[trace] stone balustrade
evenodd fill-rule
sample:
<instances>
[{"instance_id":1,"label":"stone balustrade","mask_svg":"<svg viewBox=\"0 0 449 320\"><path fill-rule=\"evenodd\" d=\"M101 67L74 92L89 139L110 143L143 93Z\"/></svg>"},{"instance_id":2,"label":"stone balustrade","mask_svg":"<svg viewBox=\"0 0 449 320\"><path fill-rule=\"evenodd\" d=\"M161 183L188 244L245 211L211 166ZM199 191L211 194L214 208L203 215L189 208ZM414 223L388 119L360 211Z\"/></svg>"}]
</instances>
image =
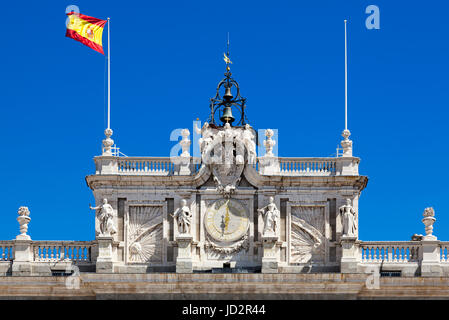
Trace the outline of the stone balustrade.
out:
<instances>
[{"instance_id":1,"label":"stone balustrade","mask_svg":"<svg viewBox=\"0 0 449 320\"><path fill-rule=\"evenodd\" d=\"M420 242L414 241L395 241L397 242L389 241L365 241L360 243L360 262L365 263L405 263L419 260L419 252L421 248Z\"/></svg>"},{"instance_id":2,"label":"stone balustrade","mask_svg":"<svg viewBox=\"0 0 449 320\"><path fill-rule=\"evenodd\" d=\"M14 241L12 240L8 240L10 241L0 241L0 261L10 261L14 259Z\"/></svg>"},{"instance_id":3,"label":"stone balustrade","mask_svg":"<svg viewBox=\"0 0 449 320\"><path fill-rule=\"evenodd\" d=\"M449 263L449 242L442 242L444 241L440 242L440 261L443 262Z\"/></svg>"},{"instance_id":4,"label":"stone balustrade","mask_svg":"<svg viewBox=\"0 0 449 320\"><path fill-rule=\"evenodd\" d=\"M325 176L348 175L358 175L358 168L359 158L352 157L322 158L292 158L274 157L275 163L275 169L270 171L270 174L285 176ZM101 156L95 158L97 170L97 174L135 175L166 176L179 173L179 163L180 157L174 158L174 163L170 157L127 157ZM196 174L202 165L200 158L188 157L184 165L189 167L188 174ZM265 157L260 157L252 165L260 174L264 174ZM274 165L272 161L270 165Z\"/></svg>"},{"instance_id":5,"label":"stone balustrade","mask_svg":"<svg viewBox=\"0 0 449 320\"><path fill-rule=\"evenodd\" d=\"M330 176L336 174L336 170L337 158L279 158L280 171L280 175L297 176Z\"/></svg>"},{"instance_id":6,"label":"stone balustrade","mask_svg":"<svg viewBox=\"0 0 449 320\"><path fill-rule=\"evenodd\" d=\"M33 241L31 245L34 261L39 262L47 262L70 261L74 263L92 263L92 257L91 250L94 245L95 247L95 242L83 241Z\"/></svg>"},{"instance_id":7,"label":"stone balustrade","mask_svg":"<svg viewBox=\"0 0 449 320\"><path fill-rule=\"evenodd\" d=\"M117 158L118 166L117 170L119 174L132 175L130 174L141 175L168 175L173 172L174 168L174 164L169 157L151 157L153 158L145 157L127 157L123 158Z\"/></svg>"}]
</instances>

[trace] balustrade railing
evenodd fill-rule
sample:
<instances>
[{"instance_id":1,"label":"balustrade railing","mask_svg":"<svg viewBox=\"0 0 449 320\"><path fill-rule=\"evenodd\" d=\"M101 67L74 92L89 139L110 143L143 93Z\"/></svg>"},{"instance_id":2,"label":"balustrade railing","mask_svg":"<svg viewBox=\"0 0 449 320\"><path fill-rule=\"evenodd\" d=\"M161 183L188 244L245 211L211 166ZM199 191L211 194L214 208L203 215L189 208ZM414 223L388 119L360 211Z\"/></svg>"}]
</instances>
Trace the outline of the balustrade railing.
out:
<instances>
[{"instance_id":1,"label":"balustrade railing","mask_svg":"<svg viewBox=\"0 0 449 320\"><path fill-rule=\"evenodd\" d=\"M325 176L334 175L336 172L336 164L337 162L335 158L279 158L280 172L281 175L286 175L299 176L303 175L305 176L309 175L314 176Z\"/></svg>"},{"instance_id":2,"label":"balustrade railing","mask_svg":"<svg viewBox=\"0 0 449 320\"><path fill-rule=\"evenodd\" d=\"M388 241L382 242L374 242L364 241L366 242L361 242L360 247L361 262L364 263L402 263L418 261L419 257L420 244L412 241L403 241L392 242Z\"/></svg>"},{"instance_id":3,"label":"balustrade railing","mask_svg":"<svg viewBox=\"0 0 449 320\"><path fill-rule=\"evenodd\" d=\"M153 157L151 158L147 157L129 157L125 158L118 158L118 172L126 174L140 174L163 175L168 175L173 172L174 168L174 164L169 157Z\"/></svg>"},{"instance_id":4,"label":"balustrade railing","mask_svg":"<svg viewBox=\"0 0 449 320\"><path fill-rule=\"evenodd\" d=\"M95 243L86 241L34 241L32 244L32 248L34 256L34 261L41 262L49 262L68 261L72 261L78 263L88 263L92 262L91 250Z\"/></svg>"},{"instance_id":5,"label":"balustrade railing","mask_svg":"<svg viewBox=\"0 0 449 320\"><path fill-rule=\"evenodd\" d=\"M178 165L174 163L170 157L114 157L111 164L110 158L103 161L101 156L96 158L97 166L97 173L128 175L156 175L164 176L176 174L175 170L179 169ZM342 157L338 158L327 157L321 158L286 158L281 157L277 158L279 171L275 170L273 174L278 174L284 176L330 176L339 175L343 165L347 165L348 160ZM190 157L189 165L191 170L191 175L199 171L202 165L201 158L195 157ZM258 172L262 172L265 164L260 161L264 157L259 157L256 162L251 164ZM356 157L353 161L352 166L357 166L358 161Z\"/></svg>"},{"instance_id":6,"label":"balustrade railing","mask_svg":"<svg viewBox=\"0 0 449 320\"><path fill-rule=\"evenodd\" d=\"M440 242L440 261L443 262L448 262L449 264L449 242Z\"/></svg>"},{"instance_id":7,"label":"balustrade railing","mask_svg":"<svg viewBox=\"0 0 449 320\"><path fill-rule=\"evenodd\" d=\"M8 241L0 241L0 261L10 261L14 259L14 241L12 240Z\"/></svg>"}]
</instances>

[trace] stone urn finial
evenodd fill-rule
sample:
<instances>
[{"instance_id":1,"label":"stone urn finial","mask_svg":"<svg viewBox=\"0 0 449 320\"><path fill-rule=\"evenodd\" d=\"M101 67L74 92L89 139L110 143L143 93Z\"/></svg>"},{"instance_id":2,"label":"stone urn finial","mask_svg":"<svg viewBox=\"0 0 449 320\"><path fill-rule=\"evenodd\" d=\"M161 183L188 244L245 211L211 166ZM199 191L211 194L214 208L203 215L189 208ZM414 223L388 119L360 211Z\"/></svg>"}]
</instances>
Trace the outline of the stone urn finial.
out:
<instances>
[{"instance_id":1,"label":"stone urn finial","mask_svg":"<svg viewBox=\"0 0 449 320\"><path fill-rule=\"evenodd\" d=\"M342 135L344 139L341 143L343 150L343 156L352 157L352 142L349 138L351 134L349 130L347 129L345 129L342 133Z\"/></svg>"},{"instance_id":2,"label":"stone urn finial","mask_svg":"<svg viewBox=\"0 0 449 320\"><path fill-rule=\"evenodd\" d=\"M266 153L265 156L269 157L273 157L274 155L272 151L276 143L272 138L274 134L273 130L271 129L267 129L265 132L266 140L264 140L264 145L266 149Z\"/></svg>"},{"instance_id":3,"label":"stone urn finial","mask_svg":"<svg viewBox=\"0 0 449 320\"><path fill-rule=\"evenodd\" d=\"M19 223L20 227L20 232L22 233L15 238L18 240L31 240L30 236L26 234L28 230L28 225L31 219L29 216L30 214L28 207L22 206L18 209L18 213L19 217L17 219Z\"/></svg>"},{"instance_id":4,"label":"stone urn finial","mask_svg":"<svg viewBox=\"0 0 449 320\"><path fill-rule=\"evenodd\" d=\"M425 217L421 220L425 226L425 230L426 234L423 238L423 240L437 240L437 237L432 234L433 232L433 225L436 221L434 209L431 207L427 207L429 208L425 208L423 215Z\"/></svg>"},{"instance_id":5,"label":"stone urn finial","mask_svg":"<svg viewBox=\"0 0 449 320\"><path fill-rule=\"evenodd\" d=\"M191 144L191 140L189 139L190 133L191 132L187 129L184 129L181 131L182 139L180 142L180 144L182 148L182 152L181 156L186 157L190 157L189 149Z\"/></svg>"},{"instance_id":6,"label":"stone urn finial","mask_svg":"<svg viewBox=\"0 0 449 320\"><path fill-rule=\"evenodd\" d=\"M103 156L108 156L112 155L112 147L114 143L114 141L111 137L113 133L112 129L108 128L106 129L105 129L104 133L106 137L107 138L102 141L103 143Z\"/></svg>"}]
</instances>

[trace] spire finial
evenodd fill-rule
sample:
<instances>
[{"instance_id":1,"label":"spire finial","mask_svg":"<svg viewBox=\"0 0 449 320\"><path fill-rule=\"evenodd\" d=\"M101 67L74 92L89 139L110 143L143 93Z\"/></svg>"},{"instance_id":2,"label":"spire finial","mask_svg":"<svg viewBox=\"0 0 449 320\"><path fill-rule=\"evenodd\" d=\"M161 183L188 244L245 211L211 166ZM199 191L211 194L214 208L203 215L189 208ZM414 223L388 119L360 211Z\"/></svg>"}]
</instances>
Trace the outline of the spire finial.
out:
<instances>
[{"instance_id":1,"label":"spire finial","mask_svg":"<svg viewBox=\"0 0 449 320\"><path fill-rule=\"evenodd\" d=\"M230 55L230 48L229 31L227 34L227 51L228 52L224 53L224 60L226 64L226 69L228 73L230 70L230 66L228 65L232 64L232 62L229 57Z\"/></svg>"}]
</instances>

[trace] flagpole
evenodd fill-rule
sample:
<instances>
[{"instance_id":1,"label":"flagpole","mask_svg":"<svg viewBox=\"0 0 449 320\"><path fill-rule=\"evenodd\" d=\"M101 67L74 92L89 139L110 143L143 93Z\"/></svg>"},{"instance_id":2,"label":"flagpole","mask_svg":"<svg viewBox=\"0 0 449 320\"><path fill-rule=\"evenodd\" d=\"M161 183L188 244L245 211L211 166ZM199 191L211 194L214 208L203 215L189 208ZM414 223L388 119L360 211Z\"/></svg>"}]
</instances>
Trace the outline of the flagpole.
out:
<instances>
[{"instance_id":1,"label":"flagpole","mask_svg":"<svg viewBox=\"0 0 449 320\"><path fill-rule=\"evenodd\" d=\"M108 22L108 117L107 128L110 129L110 19L109 17L107 18Z\"/></svg>"},{"instance_id":2,"label":"flagpole","mask_svg":"<svg viewBox=\"0 0 449 320\"><path fill-rule=\"evenodd\" d=\"M352 142L349 138L351 134L349 130L348 131L347 111L348 97L347 90L348 86L347 77L348 74L347 69L347 20L344 20L345 30L345 128L342 133L344 140L340 142L343 148L343 157L352 157Z\"/></svg>"},{"instance_id":3,"label":"flagpole","mask_svg":"<svg viewBox=\"0 0 449 320\"><path fill-rule=\"evenodd\" d=\"M347 130L347 90L347 20L344 20L345 30L345 130Z\"/></svg>"}]
</instances>

